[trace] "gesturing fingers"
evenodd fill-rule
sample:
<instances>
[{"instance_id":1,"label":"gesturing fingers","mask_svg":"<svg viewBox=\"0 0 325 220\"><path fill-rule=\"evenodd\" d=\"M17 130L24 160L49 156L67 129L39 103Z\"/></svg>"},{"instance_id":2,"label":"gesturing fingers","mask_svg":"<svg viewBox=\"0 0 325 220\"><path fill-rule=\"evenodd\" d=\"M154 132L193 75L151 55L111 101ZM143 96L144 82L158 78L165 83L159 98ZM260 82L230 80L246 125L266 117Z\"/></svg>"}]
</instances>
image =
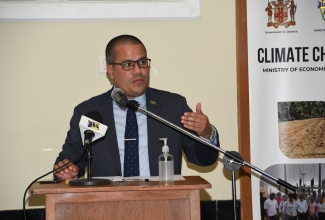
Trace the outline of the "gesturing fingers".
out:
<instances>
[{"instance_id":1,"label":"gesturing fingers","mask_svg":"<svg viewBox=\"0 0 325 220\"><path fill-rule=\"evenodd\" d=\"M208 118L202 111L201 107L201 103L198 103L196 106L196 112L185 112L183 116L181 117L181 121L185 128L194 131L200 135L201 136L205 137L209 137L211 133L211 129L212 129Z\"/></svg>"}]
</instances>

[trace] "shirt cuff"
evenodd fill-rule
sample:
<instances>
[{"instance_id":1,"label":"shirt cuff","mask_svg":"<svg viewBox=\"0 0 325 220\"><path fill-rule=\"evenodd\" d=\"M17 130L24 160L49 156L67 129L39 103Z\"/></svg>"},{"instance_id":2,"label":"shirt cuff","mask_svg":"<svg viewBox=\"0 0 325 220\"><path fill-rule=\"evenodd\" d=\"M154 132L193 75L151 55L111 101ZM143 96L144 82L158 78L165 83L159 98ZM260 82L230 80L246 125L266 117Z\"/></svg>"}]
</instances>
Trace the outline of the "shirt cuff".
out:
<instances>
[{"instance_id":1,"label":"shirt cuff","mask_svg":"<svg viewBox=\"0 0 325 220\"><path fill-rule=\"evenodd\" d=\"M202 136L200 136L200 138L212 144L216 145L217 142L216 137L216 129L212 124L211 126L212 130L210 138L206 138Z\"/></svg>"}]
</instances>

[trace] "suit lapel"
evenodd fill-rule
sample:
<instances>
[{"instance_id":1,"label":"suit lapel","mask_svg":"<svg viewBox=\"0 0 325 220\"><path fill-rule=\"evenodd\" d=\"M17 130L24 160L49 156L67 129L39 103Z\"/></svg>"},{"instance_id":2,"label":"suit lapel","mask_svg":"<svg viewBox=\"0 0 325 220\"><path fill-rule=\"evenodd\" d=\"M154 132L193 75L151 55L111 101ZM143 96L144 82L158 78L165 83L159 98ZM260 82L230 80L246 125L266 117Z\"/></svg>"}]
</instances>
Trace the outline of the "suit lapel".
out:
<instances>
[{"instance_id":1,"label":"suit lapel","mask_svg":"<svg viewBox=\"0 0 325 220\"><path fill-rule=\"evenodd\" d=\"M150 171L151 175L158 175L158 166L157 159L158 161L158 156L156 156L160 154L161 149L159 146L159 138L163 138L158 135L160 135L158 123L155 119L149 116L147 117L148 131L148 145L149 163ZM160 107L161 103L159 103L158 97L155 91L149 88L147 91L146 96L146 102L147 110L159 116L162 108Z\"/></svg>"},{"instance_id":2,"label":"suit lapel","mask_svg":"<svg viewBox=\"0 0 325 220\"><path fill-rule=\"evenodd\" d=\"M107 148L109 152L110 158L112 158L114 162L112 162L116 168L116 173L121 175L121 165L118 146L116 132L113 110L113 108L111 94L112 90L111 88L107 93L100 106L100 110L103 116L103 123L108 126L107 132L105 136L105 145Z\"/></svg>"}]
</instances>

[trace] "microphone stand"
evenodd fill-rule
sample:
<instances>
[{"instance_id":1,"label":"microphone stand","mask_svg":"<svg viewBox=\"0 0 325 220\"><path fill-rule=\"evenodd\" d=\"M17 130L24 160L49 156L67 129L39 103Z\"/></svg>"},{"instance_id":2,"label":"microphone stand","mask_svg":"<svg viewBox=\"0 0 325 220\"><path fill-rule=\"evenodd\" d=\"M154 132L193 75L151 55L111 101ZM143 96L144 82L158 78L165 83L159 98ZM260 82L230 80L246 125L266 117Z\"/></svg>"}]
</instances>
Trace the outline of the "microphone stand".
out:
<instances>
[{"instance_id":1,"label":"microphone stand","mask_svg":"<svg viewBox=\"0 0 325 220\"><path fill-rule=\"evenodd\" d=\"M204 140L190 132L166 120L143 108L141 108L138 102L134 100L128 100L127 106L143 113L153 118L174 129L190 137L199 142L224 154L223 163L226 169L232 171L232 186L233 194L234 216L236 220L236 196L235 175L235 171L245 165L274 181L278 184L294 192L296 192L297 189L298 188L279 178L278 179L269 174L265 172L259 168L243 160L241 155L237 152L233 151L226 151Z\"/></svg>"},{"instance_id":2,"label":"microphone stand","mask_svg":"<svg viewBox=\"0 0 325 220\"><path fill-rule=\"evenodd\" d=\"M72 186L91 186L106 185L110 184L110 180L108 179L99 179L101 178L92 179L92 156L91 147L91 143L85 143L84 145L85 151L87 154L87 170L88 176L87 174L87 179L81 178L83 179L74 179L69 181L69 185Z\"/></svg>"}]
</instances>

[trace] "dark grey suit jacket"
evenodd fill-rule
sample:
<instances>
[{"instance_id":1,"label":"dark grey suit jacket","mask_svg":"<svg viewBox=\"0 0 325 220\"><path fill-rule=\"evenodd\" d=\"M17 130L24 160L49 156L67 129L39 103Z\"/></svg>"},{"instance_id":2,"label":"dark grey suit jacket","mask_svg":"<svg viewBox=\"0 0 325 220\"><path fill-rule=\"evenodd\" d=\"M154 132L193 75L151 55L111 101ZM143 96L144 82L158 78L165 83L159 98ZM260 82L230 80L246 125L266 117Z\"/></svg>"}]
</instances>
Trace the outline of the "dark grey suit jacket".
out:
<instances>
[{"instance_id":1,"label":"dark grey suit jacket","mask_svg":"<svg viewBox=\"0 0 325 220\"><path fill-rule=\"evenodd\" d=\"M81 116L86 114L91 111L97 111L103 116L103 124L108 125L106 136L92 143L92 176L121 176L121 166L116 133L113 112L112 100L111 95L112 89L105 93L92 98L76 106L70 123L70 127L65 142L56 162L66 159L73 160L76 156L82 152L83 147L79 127L79 123ZM158 176L158 157L162 152L163 143L158 139L163 138L168 138L168 144L170 152L174 158L174 166L175 174L181 174L182 150L183 150L189 162L202 166L206 166L211 165L216 162L218 156L218 152L190 138L154 119L148 116L147 122L148 124L148 142L149 162L150 172L151 176ZM181 121L181 116L186 112L191 111L186 102L185 98L177 94L151 88L148 88L146 95L146 102L147 110L183 128ZM85 175L84 174L87 163L86 157L84 157L76 163L80 169L79 176ZM219 139L217 133L217 146L219 146Z\"/></svg>"}]
</instances>

